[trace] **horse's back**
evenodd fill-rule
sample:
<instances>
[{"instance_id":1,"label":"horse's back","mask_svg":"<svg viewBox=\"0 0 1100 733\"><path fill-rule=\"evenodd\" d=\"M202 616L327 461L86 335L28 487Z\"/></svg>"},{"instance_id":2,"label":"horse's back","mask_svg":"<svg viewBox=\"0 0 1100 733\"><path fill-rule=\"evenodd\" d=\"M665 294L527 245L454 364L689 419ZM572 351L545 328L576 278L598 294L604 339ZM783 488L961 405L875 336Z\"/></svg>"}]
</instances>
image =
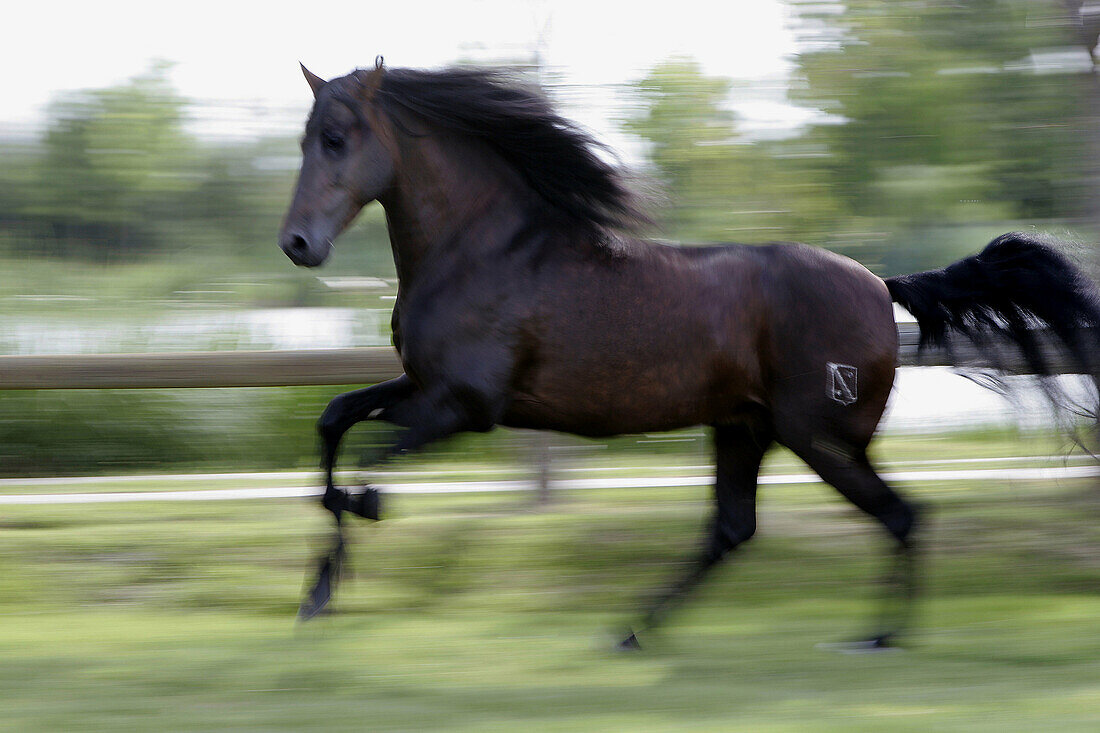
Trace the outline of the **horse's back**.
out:
<instances>
[{"instance_id":1,"label":"horse's back","mask_svg":"<svg viewBox=\"0 0 1100 733\"><path fill-rule=\"evenodd\" d=\"M535 303L522 340L525 347L506 424L555 429L594 435L665 430L714 421L739 406L763 399L757 341L763 318L760 288L763 261L753 248L727 247L686 248L636 241L619 252L563 253L543 266L532 299Z\"/></svg>"}]
</instances>

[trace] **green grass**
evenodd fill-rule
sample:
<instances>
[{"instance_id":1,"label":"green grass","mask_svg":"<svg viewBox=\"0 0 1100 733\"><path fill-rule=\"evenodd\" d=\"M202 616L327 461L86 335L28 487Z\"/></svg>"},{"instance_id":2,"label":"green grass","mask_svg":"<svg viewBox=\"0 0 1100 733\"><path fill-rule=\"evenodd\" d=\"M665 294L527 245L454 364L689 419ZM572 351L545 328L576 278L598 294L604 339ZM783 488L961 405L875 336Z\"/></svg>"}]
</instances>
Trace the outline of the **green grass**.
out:
<instances>
[{"instance_id":1,"label":"green grass","mask_svg":"<svg viewBox=\"0 0 1100 733\"><path fill-rule=\"evenodd\" d=\"M1008 429L959 431L937 435L895 434L882 436L871 445L875 463L883 472L918 469L1031 467L1087 464L1094 459L1079 450L1071 451L1063 438L1047 433L1022 433ZM592 442L564 435L549 436L552 446L551 475L555 479L672 476L709 476L713 471L708 432L699 429L666 434L674 438L692 437L692 442L681 441L664 445L638 442L646 436L632 436ZM534 445L530 432L499 429L488 435L468 434L439 444L366 474L381 483L413 483L421 481L533 480L536 474ZM62 479L63 484L18 483L29 474L20 474L10 465L0 488L5 493L36 493L248 488L258 485L256 479L233 476L245 470L238 463L211 461L212 449L204 453L205 462L119 468L104 461L96 468L113 476L131 474L130 479L82 481L83 475ZM298 430L297 454L260 447L271 433L241 434L240 441L253 448L251 470L277 471L293 468L310 475L266 476L264 486L299 486L320 483L311 415L307 408L305 418L294 421L288 417L284 432ZM357 454L385 441L389 433L383 430L357 434L344 449L342 481L359 474L354 468ZM762 468L762 475L810 473L806 465L786 449L776 447L768 455ZM148 442L175 440L184 450L211 449L211 439L198 428L184 435L153 435ZM166 481L155 477L160 473L223 472L222 478L195 477L185 481ZM312 398L319 410L329 393L315 389L309 393L299 389L295 396ZM91 448L102 453L103 430L93 431Z\"/></svg>"},{"instance_id":2,"label":"green grass","mask_svg":"<svg viewBox=\"0 0 1100 733\"><path fill-rule=\"evenodd\" d=\"M354 525L353 571L334 604L338 613L301 627L293 621L304 569L327 538L324 516L307 501L3 508L0 530L0 728L19 730L637 730L773 731L1088 730L1100 727L1100 497L1091 483L976 482L969 484L914 484L904 488L930 507L925 600L909 651L875 656L848 656L815 650L815 644L849 637L866 629L874 610L884 545L873 527L820 485L762 489L760 532L638 655L610 653L613 636L632 621L642 599L683 568L708 509L705 489L592 491L563 494L544 511L531 512L527 497L512 495L401 496L391 499L387 522Z\"/></svg>"}]
</instances>

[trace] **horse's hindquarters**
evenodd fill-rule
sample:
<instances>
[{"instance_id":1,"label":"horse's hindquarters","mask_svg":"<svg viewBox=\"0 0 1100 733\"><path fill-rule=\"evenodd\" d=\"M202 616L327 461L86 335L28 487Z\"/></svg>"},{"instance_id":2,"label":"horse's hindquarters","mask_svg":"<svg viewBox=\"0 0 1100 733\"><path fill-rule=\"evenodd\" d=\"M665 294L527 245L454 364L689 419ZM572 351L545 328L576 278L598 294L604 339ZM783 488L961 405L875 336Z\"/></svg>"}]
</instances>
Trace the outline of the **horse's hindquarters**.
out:
<instances>
[{"instance_id":1,"label":"horse's hindquarters","mask_svg":"<svg viewBox=\"0 0 1100 733\"><path fill-rule=\"evenodd\" d=\"M871 439L885 408L893 382L897 349L897 334L889 295L882 280L848 258L808 247L776 247L776 266L769 274L772 321L769 361L772 376L770 402L777 433L783 443L832 442L835 449L861 451Z\"/></svg>"}]
</instances>

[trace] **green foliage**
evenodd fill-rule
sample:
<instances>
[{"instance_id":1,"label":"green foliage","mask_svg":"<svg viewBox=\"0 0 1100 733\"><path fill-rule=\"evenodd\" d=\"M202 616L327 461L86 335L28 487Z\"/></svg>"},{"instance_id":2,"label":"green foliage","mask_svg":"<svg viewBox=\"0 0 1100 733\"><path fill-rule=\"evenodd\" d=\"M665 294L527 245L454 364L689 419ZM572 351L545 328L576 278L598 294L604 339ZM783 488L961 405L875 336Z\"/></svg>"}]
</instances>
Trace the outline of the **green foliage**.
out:
<instances>
[{"instance_id":1,"label":"green foliage","mask_svg":"<svg viewBox=\"0 0 1100 733\"><path fill-rule=\"evenodd\" d=\"M672 236L689 242L776 239L798 239L830 224L836 208L823 187L816 186L817 174L805 157L793 165L772 145L750 141L738 133L736 119L727 106L733 83L724 79L706 76L697 62L684 58L675 58L655 66L646 77L634 84L638 108L624 123L624 129L645 139L649 146L649 157L662 184L672 197L672 207L664 224ZM795 151L789 158L800 158Z\"/></svg>"},{"instance_id":2,"label":"green foliage","mask_svg":"<svg viewBox=\"0 0 1100 733\"><path fill-rule=\"evenodd\" d=\"M626 129L650 140L652 161L662 172L671 186L681 187L685 185L695 163L717 156L702 155L699 150L704 146L716 146L722 157L728 157L736 140L733 115L723 107L732 85L728 80L704 76L698 63L686 58L678 58L657 65L647 76L635 85L644 112L625 124Z\"/></svg>"},{"instance_id":3,"label":"green foliage","mask_svg":"<svg viewBox=\"0 0 1100 733\"><path fill-rule=\"evenodd\" d=\"M332 397L354 386L317 386L313 387L132 390L37 390L4 392L0 401L0 476L36 476L122 474L148 472L310 469L317 467L320 453L315 423ZM532 452L526 434L502 429L488 435L468 434L438 443L414 457L420 463L439 461L470 464L472 455L480 462L497 462L512 466L526 477ZM395 427L374 422L356 426L343 443L341 466L356 468L362 455L372 455L393 441ZM617 456L639 455L658 460L682 458L686 446L682 441L656 447L627 438L609 447ZM699 442L690 445L698 452Z\"/></svg>"},{"instance_id":4,"label":"green foliage","mask_svg":"<svg viewBox=\"0 0 1100 733\"><path fill-rule=\"evenodd\" d=\"M794 22L805 34L790 93L793 101L832 115L783 139L755 138L743 132L730 103L747 89L744 83L708 76L697 62L680 56L660 63L636 83L623 128L646 140L652 168L672 199L663 228L671 237L684 241L805 240L840 250L882 270L909 264L943 264L934 255L905 251L959 225L1072 222L1095 198L1081 174L1083 143L1091 131L1085 101L1096 94L1087 75L1046 63L1050 49L1068 48L1073 34L1060 3L996 0L962 4L920 0L902 5L856 0L847 4L794 2ZM189 103L171 88L165 63L114 87L61 95L50 105L50 125L37 147L7 145L0 160L0 251L112 260L169 251L228 253L259 266L271 263L272 242L292 185L297 151L292 139L272 138L252 142L218 143L196 139L186 130ZM370 216L342 242L341 258L364 274L392 274L381 218Z\"/></svg>"},{"instance_id":5,"label":"green foliage","mask_svg":"<svg viewBox=\"0 0 1100 733\"><path fill-rule=\"evenodd\" d=\"M68 254L88 249L120 255L154 248L158 244L154 222L174 219L174 201L196 187L196 178L188 168L194 153L194 143L183 131L186 101L175 94L167 80L168 65L156 64L149 71L118 86L61 96L53 101L48 114L50 121L36 165L35 188L27 213L51 227L54 252Z\"/></svg>"},{"instance_id":6,"label":"green foliage","mask_svg":"<svg viewBox=\"0 0 1100 733\"><path fill-rule=\"evenodd\" d=\"M662 63L634 85L640 106L623 126L648 142L651 162L674 202L667 225L674 238L690 241L801 239L834 248L882 270L936 266L983 245L981 239L955 245L951 227L983 225L1000 231L1026 222L1059 229L1087 209L1095 197L1082 173L1082 152L1096 124L1088 115L1088 100L1096 94L1084 49L1073 50L1073 29L1060 3L999 0L962 4L923 0L901 4L859 0L847 3L798 2L794 6L806 49L798 58L791 100L831 115L782 140L752 139L741 133L729 108L737 88L726 80L707 77L698 64L680 57Z\"/></svg>"},{"instance_id":7,"label":"green foliage","mask_svg":"<svg viewBox=\"0 0 1100 733\"><path fill-rule=\"evenodd\" d=\"M960 4L929 1L906 4L904 10L869 1L847 3L846 12L831 21L840 38L839 43L800 57L800 71L806 83L796 98L844 117L848 123L824 127L816 131L830 152L834 178L853 214L868 216L881 211L911 227L934 220L962 221L1005 216L1044 219L1072 216L1077 210L1075 166L1082 142L1074 121L1081 120L1087 80L1072 67L1043 74L1036 68L1035 53L1069 46L1069 22L1055 23L1063 12L1057 4L998 0ZM1046 23L1028 23L1028 18L1045 12ZM948 177L956 181L954 185L941 185Z\"/></svg>"},{"instance_id":8,"label":"green foliage","mask_svg":"<svg viewBox=\"0 0 1100 733\"><path fill-rule=\"evenodd\" d=\"M267 137L247 142L198 139L187 128L191 102L175 92L168 78L169 65L157 62L144 72L114 87L58 94L48 109L48 126L35 143L0 141L0 255L15 261L36 280L32 259L47 276L88 264L109 266L83 283L70 283L73 295L132 289L127 266L140 270L160 263L177 271L177 289L143 291L144 298L172 298L174 290L200 289L214 278L264 281L269 288L250 296L245 304L304 303L284 281L293 273L275 247L275 237L293 185L299 154L294 138ZM369 210L341 242L341 252L328 269L328 274L394 275L383 218Z\"/></svg>"},{"instance_id":9,"label":"green foliage","mask_svg":"<svg viewBox=\"0 0 1100 733\"><path fill-rule=\"evenodd\" d=\"M198 467L215 470L239 466L288 468L316 465L315 420L329 399L338 391L333 388L303 388L299 389L116 390L6 392L0 402L0 465L5 475L58 475L188 469Z\"/></svg>"}]
</instances>

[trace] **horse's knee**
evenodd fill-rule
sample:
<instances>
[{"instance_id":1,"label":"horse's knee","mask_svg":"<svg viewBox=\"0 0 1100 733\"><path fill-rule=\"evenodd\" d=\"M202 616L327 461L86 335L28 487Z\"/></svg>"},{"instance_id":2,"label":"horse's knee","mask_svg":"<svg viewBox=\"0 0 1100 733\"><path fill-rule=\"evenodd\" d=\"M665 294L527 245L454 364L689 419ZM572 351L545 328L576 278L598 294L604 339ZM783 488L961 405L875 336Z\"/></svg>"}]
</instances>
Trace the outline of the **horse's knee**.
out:
<instances>
[{"instance_id":1,"label":"horse's knee","mask_svg":"<svg viewBox=\"0 0 1100 733\"><path fill-rule=\"evenodd\" d=\"M318 432L324 441L337 440L346 431L345 400L345 395L338 395L329 402L319 419L316 426Z\"/></svg>"}]
</instances>

